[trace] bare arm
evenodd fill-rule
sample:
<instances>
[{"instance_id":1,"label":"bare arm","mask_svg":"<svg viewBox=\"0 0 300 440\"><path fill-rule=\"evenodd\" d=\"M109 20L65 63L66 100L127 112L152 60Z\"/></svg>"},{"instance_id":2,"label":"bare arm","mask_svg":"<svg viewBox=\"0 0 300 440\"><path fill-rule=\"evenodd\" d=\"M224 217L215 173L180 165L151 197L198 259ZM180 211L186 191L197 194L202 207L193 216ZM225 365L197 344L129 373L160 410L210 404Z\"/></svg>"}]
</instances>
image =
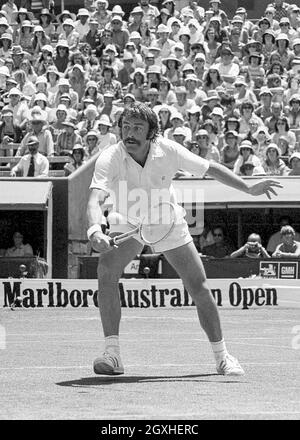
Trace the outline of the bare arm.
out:
<instances>
[{"instance_id":1,"label":"bare arm","mask_svg":"<svg viewBox=\"0 0 300 440\"><path fill-rule=\"evenodd\" d=\"M277 194L273 187L282 188L282 185L278 181L267 179L262 180L254 185L248 185L245 180L235 174L224 166L215 162L210 162L208 172L209 175L224 184L231 187L249 194L255 196L266 194L269 199L271 199L271 193L276 196Z\"/></svg>"},{"instance_id":2,"label":"bare arm","mask_svg":"<svg viewBox=\"0 0 300 440\"><path fill-rule=\"evenodd\" d=\"M91 191L87 207L87 211L86 213L87 217L88 229L89 238L94 249L100 252L110 249L110 242L108 236L104 234L101 229L101 222L103 213L101 208L108 195L105 191L93 188Z\"/></svg>"}]
</instances>

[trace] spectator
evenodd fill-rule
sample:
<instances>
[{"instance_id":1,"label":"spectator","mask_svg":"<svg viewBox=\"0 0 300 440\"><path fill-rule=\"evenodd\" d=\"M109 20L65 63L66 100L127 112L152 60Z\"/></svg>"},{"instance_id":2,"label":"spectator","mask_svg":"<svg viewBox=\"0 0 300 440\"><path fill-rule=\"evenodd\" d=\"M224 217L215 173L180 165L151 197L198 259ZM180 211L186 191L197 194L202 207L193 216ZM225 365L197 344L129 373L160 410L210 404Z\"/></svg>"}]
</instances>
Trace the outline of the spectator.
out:
<instances>
[{"instance_id":1,"label":"spectator","mask_svg":"<svg viewBox=\"0 0 300 440\"><path fill-rule=\"evenodd\" d=\"M29 141L31 141L33 136L38 139L38 144L39 154L41 153L47 156L52 156L54 153L54 148L53 141L50 130L48 128L44 128L47 122L47 116L46 112L38 108L34 108L31 112L31 116L29 120L30 124L30 129L21 142L20 146L17 151L16 156L23 156L29 149ZM35 110L35 112L32 111Z\"/></svg>"},{"instance_id":2,"label":"spectator","mask_svg":"<svg viewBox=\"0 0 300 440\"><path fill-rule=\"evenodd\" d=\"M35 136L31 135L28 139L27 146L29 153L22 156L19 162L12 168L11 172L11 176L16 177L18 172L24 177L37 177L39 178L43 177L47 177L49 173L49 162L47 158L43 154L39 153L39 139Z\"/></svg>"},{"instance_id":3,"label":"spectator","mask_svg":"<svg viewBox=\"0 0 300 440\"><path fill-rule=\"evenodd\" d=\"M254 166L256 170L256 174L264 174L264 169L263 171L262 165L258 157L254 155L254 150L252 144L249 140L246 140L242 141L239 147L239 156L236 162L235 163L233 171L237 174L240 175L241 173L241 169L240 171L241 166L245 164L246 163L250 163Z\"/></svg>"},{"instance_id":4,"label":"spectator","mask_svg":"<svg viewBox=\"0 0 300 440\"><path fill-rule=\"evenodd\" d=\"M73 117L68 117L63 123L65 128L63 132L59 134L57 139L56 150L55 150L58 155L64 155L72 153L73 145L78 144L82 145L82 138L75 130L77 123L76 119L72 118Z\"/></svg>"},{"instance_id":5,"label":"spectator","mask_svg":"<svg viewBox=\"0 0 300 440\"><path fill-rule=\"evenodd\" d=\"M214 242L214 243L210 245L204 247L202 251L202 254L206 256L210 256L216 258L223 258L227 257L231 255L233 251L233 247L230 243L225 237L225 233L223 227L219 226L217 226L212 229L212 231Z\"/></svg>"},{"instance_id":6,"label":"spectator","mask_svg":"<svg viewBox=\"0 0 300 440\"><path fill-rule=\"evenodd\" d=\"M275 123L274 128L275 128L275 132L272 136L272 142L276 143L278 146L279 142L279 137L283 137L288 141L289 147L292 151L294 150L296 142L296 137L294 133L290 130L290 128L288 120L285 116L280 116Z\"/></svg>"},{"instance_id":7,"label":"spectator","mask_svg":"<svg viewBox=\"0 0 300 440\"><path fill-rule=\"evenodd\" d=\"M290 173L289 171L289 176L300 176L300 153L298 152L294 152L291 156L289 160L289 165L291 169Z\"/></svg>"},{"instance_id":8,"label":"spectator","mask_svg":"<svg viewBox=\"0 0 300 440\"><path fill-rule=\"evenodd\" d=\"M5 253L5 257L28 257L33 256L33 250L30 244L29 243L25 244L24 245L23 239L24 237L22 233L18 231L17 231L13 234L13 238L14 246L11 247L7 249Z\"/></svg>"},{"instance_id":9,"label":"spectator","mask_svg":"<svg viewBox=\"0 0 300 440\"><path fill-rule=\"evenodd\" d=\"M228 168L232 170L233 170L234 166L235 163L239 156L238 140L239 138L237 131L232 130L225 132L224 138L225 144L221 151L221 163Z\"/></svg>"},{"instance_id":10,"label":"spectator","mask_svg":"<svg viewBox=\"0 0 300 440\"><path fill-rule=\"evenodd\" d=\"M204 158L211 161L220 162L220 155L219 151L215 145L210 143L209 140L209 135L207 131L203 129L201 129L196 133L195 137L197 144L198 142L199 148L199 155Z\"/></svg>"},{"instance_id":11,"label":"spectator","mask_svg":"<svg viewBox=\"0 0 300 440\"><path fill-rule=\"evenodd\" d=\"M84 147L80 144L75 144L72 150L71 157L72 158L71 162L66 163L64 167L65 175L65 176L69 176L71 174L75 171L85 163L85 154Z\"/></svg>"},{"instance_id":12,"label":"spectator","mask_svg":"<svg viewBox=\"0 0 300 440\"><path fill-rule=\"evenodd\" d=\"M276 248L282 243L282 238L281 233L282 232L278 231L271 236L268 242L267 249L267 250L270 254L274 253ZM290 226L292 225L292 221L290 217L286 216L282 216L279 220L279 222L280 230L285 226ZM295 239L300 242L300 234L296 232L295 235Z\"/></svg>"},{"instance_id":13,"label":"spectator","mask_svg":"<svg viewBox=\"0 0 300 440\"><path fill-rule=\"evenodd\" d=\"M267 147L265 151L265 159L263 162L263 167L266 174L267 175L282 175L280 176L288 175L289 171L289 169L284 162L280 157L281 153L279 148L276 144L272 143L267 146Z\"/></svg>"},{"instance_id":14,"label":"spectator","mask_svg":"<svg viewBox=\"0 0 300 440\"><path fill-rule=\"evenodd\" d=\"M261 238L259 234L253 233L249 235L249 236L246 243L239 249L238 250L233 252L230 256L232 258L242 257L253 258L270 258L270 256L266 250L262 245L261 242Z\"/></svg>"},{"instance_id":15,"label":"spectator","mask_svg":"<svg viewBox=\"0 0 300 440\"><path fill-rule=\"evenodd\" d=\"M291 226L287 225L282 227L280 233L282 242L276 248L272 256L278 258L291 258L300 256L300 242L295 239L296 236L295 231Z\"/></svg>"}]
</instances>

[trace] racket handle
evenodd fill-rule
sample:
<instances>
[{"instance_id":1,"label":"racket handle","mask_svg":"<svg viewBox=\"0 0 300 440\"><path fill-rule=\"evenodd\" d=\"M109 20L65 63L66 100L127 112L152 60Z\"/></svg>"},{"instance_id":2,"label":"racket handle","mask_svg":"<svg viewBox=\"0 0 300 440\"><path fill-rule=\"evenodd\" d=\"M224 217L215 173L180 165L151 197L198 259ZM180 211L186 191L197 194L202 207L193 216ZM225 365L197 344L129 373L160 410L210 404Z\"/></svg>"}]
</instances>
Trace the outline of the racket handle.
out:
<instances>
[{"instance_id":1,"label":"racket handle","mask_svg":"<svg viewBox=\"0 0 300 440\"><path fill-rule=\"evenodd\" d=\"M111 247L112 247L116 246L117 242L116 244L116 237L112 237L114 238L110 238L109 243Z\"/></svg>"}]
</instances>

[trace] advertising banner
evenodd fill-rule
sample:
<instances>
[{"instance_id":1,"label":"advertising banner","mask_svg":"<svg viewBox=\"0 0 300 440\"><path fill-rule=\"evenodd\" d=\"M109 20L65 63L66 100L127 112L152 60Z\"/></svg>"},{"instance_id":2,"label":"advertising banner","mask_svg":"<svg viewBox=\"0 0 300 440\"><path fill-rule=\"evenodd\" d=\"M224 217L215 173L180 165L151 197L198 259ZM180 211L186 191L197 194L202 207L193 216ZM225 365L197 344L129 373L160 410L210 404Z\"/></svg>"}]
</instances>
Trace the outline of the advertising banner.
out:
<instances>
[{"instance_id":1,"label":"advertising banner","mask_svg":"<svg viewBox=\"0 0 300 440\"><path fill-rule=\"evenodd\" d=\"M66 307L77 308L98 307L98 301L97 296L98 292L97 280L71 279L0 279L0 307L8 308L18 296L19 300L16 307L30 309L62 308ZM299 280L290 278L284 279L272 279L256 278L254 279L213 279L209 280L210 289L218 307L223 308L232 308L245 310L264 307L269 308L287 307L300 308L300 291ZM120 299L123 308L181 308L194 306L192 299L184 288L180 279L121 279L119 283ZM289 268L286 273L293 273Z\"/></svg>"}]
</instances>

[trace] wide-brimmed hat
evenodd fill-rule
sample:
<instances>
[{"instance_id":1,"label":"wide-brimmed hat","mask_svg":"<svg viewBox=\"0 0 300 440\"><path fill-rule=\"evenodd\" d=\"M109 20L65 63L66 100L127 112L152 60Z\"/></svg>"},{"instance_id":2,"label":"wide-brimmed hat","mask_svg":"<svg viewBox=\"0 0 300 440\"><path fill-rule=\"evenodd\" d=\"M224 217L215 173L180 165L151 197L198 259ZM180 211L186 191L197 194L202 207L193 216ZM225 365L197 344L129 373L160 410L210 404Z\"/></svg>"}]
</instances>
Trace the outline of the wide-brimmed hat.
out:
<instances>
[{"instance_id":1,"label":"wide-brimmed hat","mask_svg":"<svg viewBox=\"0 0 300 440\"><path fill-rule=\"evenodd\" d=\"M27 147L28 146L39 144L39 139L35 136L31 135L28 139L26 143Z\"/></svg>"},{"instance_id":2,"label":"wide-brimmed hat","mask_svg":"<svg viewBox=\"0 0 300 440\"><path fill-rule=\"evenodd\" d=\"M115 46L116 45L110 44L108 44L105 48L103 52L105 53L109 51L111 51L115 53L115 55L118 55L118 52Z\"/></svg>"},{"instance_id":3,"label":"wide-brimmed hat","mask_svg":"<svg viewBox=\"0 0 300 440\"><path fill-rule=\"evenodd\" d=\"M247 148L251 149L252 153L254 153L254 151L252 143L250 140L243 140L240 145L239 147L239 151L243 150L241 149L245 149Z\"/></svg>"},{"instance_id":4,"label":"wide-brimmed hat","mask_svg":"<svg viewBox=\"0 0 300 440\"><path fill-rule=\"evenodd\" d=\"M140 6L135 6L137 7L134 7L132 11L130 13L131 15L136 14L140 14L144 15L144 11L143 10Z\"/></svg>"},{"instance_id":5,"label":"wide-brimmed hat","mask_svg":"<svg viewBox=\"0 0 300 440\"><path fill-rule=\"evenodd\" d=\"M104 125L110 127L112 126L112 124L108 115L104 114L102 114L98 122L98 125Z\"/></svg>"},{"instance_id":6,"label":"wide-brimmed hat","mask_svg":"<svg viewBox=\"0 0 300 440\"><path fill-rule=\"evenodd\" d=\"M296 101L300 103L300 95L299 93L295 93L297 94L294 94L290 97L289 102L290 105L292 102L292 101Z\"/></svg>"},{"instance_id":7,"label":"wide-brimmed hat","mask_svg":"<svg viewBox=\"0 0 300 440\"><path fill-rule=\"evenodd\" d=\"M58 78L62 77L61 76L61 73L58 71L57 67L53 65L54 66L49 66L46 72L46 76L48 80L49 76L50 73L55 73Z\"/></svg>"},{"instance_id":8,"label":"wide-brimmed hat","mask_svg":"<svg viewBox=\"0 0 300 440\"><path fill-rule=\"evenodd\" d=\"M174 136L186 136L187 133L186 132L184 128L182 127L178 127L174 130L173 135Z\"/></svg>"},{"instance_id":9,"label":"wide-brimmed hat","mask_svg":"<svg viewBox=\"0 0 300 440\"><path fill-rule=\"evenodd\" d=\"M21 25L21 28L28 27L32 30L34 27L34 26L31 21L28 20L24 20Z\"/></svg>"},{"instance_id":10,"label":"wide-brimmed hat","mask_svg":"<svg viewBox=\"0 0 300 440\"><path fill-rule=\"evenodd\" d=\"M126 14L125 13L120 5L115 5L112 10L112 14L113 16L112 21L114 17L114 14L121 15L122 17Z\"/></svg>"},{"instance_id":11,"label":"wide-brimmed hat","mask_svg":"<svg viewBox=\"0 0 300 440\"><path fill-rule=\"evenodd\" d=\"M56 113L59 111L63 111L67 114L68 112L67 107L63 104L58 104L57 108L56 109Z\"/></svg>"},{"instance_id":12,"label":"wide-brimmed hat","mask_svg":"<svg viewBox=\"0 0 300 440\"><path fill-rule=\"evenodd\" d=\"M299 159L300 161L300 152L295 152L290 156L289 160L289 164L291 164L292 160L295 158Z\"/></svg>"},{"instance_id":13,"label":"wide-brimmed hat","mask_svg":"<svg viewBox=\"0 0 300 440\"><path fill-rule=\"evenodd\" d=\"M44 101L42 102L48 103L48 99L46 95L43 93L37 93L34 97L33 103L34 102L35 102L39 100Z\"/></svg>"},{"instance_id":14,"label":"wide-brimmed hat","mask_svg":"<svg viewBox=\"0 0 300 440\"><path fill-rule=\"evenodd\" d=\"M77 18L81 16L85 16L89 17L90 15L89 11L88 10L84 8L80 8L78 11L77 16Z\"/></svg>"},{"instance_id":15,"label":"wide-brimmed hat","mask_svg":"<svg viewBox=\"0 0 300 440\"><path fill-rule=\"evenodd\" d=\"M9 98L12 95L24 96L23 95L22 93L18 88L14 87L13 88L9 90L8 95Z\"/></svg>"},{"instance_id":16,"label":"wide-brimmed hat","mask_svg":"<svg viewBox=\"0 0 300 440\"><path fill-rule=\"evenodd\" d=\"M175 57L174 55L170 54L169 56L163 59L162 58L162 63L167 66L168 61L175 61L177 63L177 67L178 67L182 64L180 60Z\"/></svg>"},{"instance_id":17,"label":"wide-brimmed hat","mask_svg":"<svg viewBox=\"0 0 300 440\"><path fill-rule=\"evenodd\" d=\"M136 68L132 74L130 75L131 79L134 79L134 77L136 74L140 74L144 77L142 78L145 78L145 72L143 68Z\"/></svg>"},{"instance_id":18,"label":"wide-brimmed hat","mask_svg":"<svg viewBox=\"0 0 300 440\"><path fill-rule=\"evenodd\" d=\"M68 18L62 23L62 27L64 27L66 25L70 26L74 28L75 28L75 23L72 19Z\"/></svg>"},{"instance_id":19,"label":"wide-brimmed hat","mask_svg":"<svg viewBox=\"0 0 300 440\"><path fill-rule=\"evenodd\" d=\"M209 134L207 130L203 129L201 129L197 131L196 136L195 134L196 139L200 137L201 136L207 136L205 137L209 138Z\"/></svg>"},{"instance_id":20,"label":"wide-brimmed hat","mask_svg":"<svg viewBox=\"0 0 300 440\"><path fill-rule=\"evenodd\" d=\"M225 139L230 135L234 136L236 138L240 137L239 136L238 132L234 130L229 130L225 132L224 135Z\"/></svg>"},{"instance_id":21,"label":"wide-brimmed hat","mask_svg":"<svg viewBox=\"0 0 300 440\"><path fill-rule=\"evenodd\" d=\"M39 107L36 106L31 109L29 121L32 122L40 122L45 123L47 120L47 112L46 112L39 108Z\"/></svg>"},{"instance_id":22,"label":"wide-brimmed hat","mask_svg":"<svg viewBox=\"0 0 300 440\"><path fill-rule=\"evenodd\" d=\"M86 135L86 139L91 136L93 136L97 138L98 140L99 138L99 132L97 130L93 129L89 131L88 132Z\"/></svg>"},{"instance_id":23,"label":"wide-brimmed hat","mask_svg":"<svg viewBox=\"0 0 300 440\"><path fill-rule=\"evenodd\" d=\"M77 120L74 118L68 117L70 118L68 118L64 121L62 123L63 125L71 127L75 129L75 128L77 125Z\"/></svg>"},{"instance_id":24,"label":"wide-brimmed hat","mask_svg":"<svg viewBox=\"0 0 300 440\"><path fill-rule=\"evenodd\" d=\"M43 8L40 13L39 15L39 19L42 15L48 16L51 20L52 21L54 20L55 16L51 13L50 13L49 9L45 8Z\"/></svg>"},{"instance_id":25,"label":"wide-brimmed hat","mask_svg":"<svg viewBox=\"0 0 300 440\"><path fill-rule=\"evenodd\" d=\"M158 34L161 33L170 33L170 29L165 25L163 24L159 24L161 25L158 25L156 33Z\"/></svg>"},{"instance_id":26,"label":"wide-brimmed hat","mask_svg":"<svg viewBox=\"0 0 300 440\"><path fill-rule=\"evenodd\" d=\"M10 77L10 72L7 66L0 66L0 74L6 76L7 78Z\"/></svg>"},{"instance_id":27,"label":"wide-brimmed hat","mask_svg":"<svg viewBox=\"0 0 300 440\"><path fill-rule=\"evenodd\" d=\"M96 116L98 113L97 108L95 104L90 104L85 108L84 113L84 115L87 115L89 112L93 112Z\"/></svg>"},{"instance_id":28,"label":"wide-brimmed hat","mask_svg":"<svg viewBox=\"0 0 300 440\"><path fill-rule=\"evenodd\" d=\"M0 38L0 40L2 40L6 39L12 41L13 41L13 38L11 34L7 32L8 33L3 33Z\"/></svg>"},{"instance_id":29,"label":"wide-brimmed hat","mask_svg":"<svg viewBox=\"0 0 300 440\"><path fill-rule=\"evenodd\" d=\"M219 107L215 107L211 113L211 116L218 116L222 118L224 118L224 116L223 109Z\"/></svg>"},{"instance_id":30,"label":"wide-brimmed hat","mask_svg":"<svg viewBox=\"0 0 300 440\"><path fill-rule=\"evenodd\" d=\"M268 87L264 86L260 89L259 96L259 97L264 94L269 94L267 95L273 96L273 93L272 92Z\"/></svg>"},{"instance_id":31,"label":"wide-brimmed hat","mask_svg":"<svg viewBox=\"0 0 300 440\"><path fill-rule=\"evenodd\" d=\"M25 14L27 16L26 19L31 21L32 20L34 19L34 14L31 12L30 12L25 8L20 7L19 10L12 13L12 19L13 21L17 21L20 14Z\"/></svg>"},{"instance_id":32,"label":"wide-brimmed hat","mask_svg":"<svg viewBox=\"0 0 300 440\"><path fill-rule=\"evenodd\" d=\"M265 151L265 155L267 155L268 151L271 149L275 149L277 151L277 155L280 156L282 155L280 154L282 154L280 149L277 144L273 143L271 143L266 147Z\"/></svg>"},{"instance_id":33,"label":"wide-brimmed hat","mask_svg":"<svg viewBox=\"0 0 300 440\"><path fill-rule=\"evenodd\" d=\"M140 39L141 39L141 36L139 32L135 31L133 31L130 35L129 40Z\"/></svg>"},{"instance_id":34,"label":"wide-brimmed hat","mask_svg":"<svg viewBox=\"0 0 300 440\"><path fill-rule=\"evenodd\" d=\"M62 13L57 16L57 18L61 23L62 21L62 17L65 15L69 17L70 19L75 21L76 20L76 16L73 12L72 14L69 10L63 10Z\"/></svg>"},{"instance_id":35,"label":"wide-brimmed hat","mask_svg":"<svg viewBox=\"0 0 300 440\"><path fill-rule=\"evenodd\" d=\"M12 56L25 55L25 53L22 48L21 46L17 45L16 45L12 47Z\"/></svg>"},{"instance_id":36,"label":"wide-brimmed hat","mask_svg":"<svg viewBox=\"0 0 300 440\"><path fill-rule=\"evenodd\" d=\"M56 45L56 47L55 45L56 49L60 47L64 47L68 49L69 51L69 45L67 41L65 40L59 40Z\"/></svg>"},{"instance_id":37,"label":"wide-brimmed hat","mask_svg":"<svg viewBox=\"0 0 300 440\"><path fill-rule=\"evenodd\" d=\"M154 65L153 65L149 67L146 73L147 75L153 73L161 75L161 70L160 66Z\"/></svg>"}]
</instances>

